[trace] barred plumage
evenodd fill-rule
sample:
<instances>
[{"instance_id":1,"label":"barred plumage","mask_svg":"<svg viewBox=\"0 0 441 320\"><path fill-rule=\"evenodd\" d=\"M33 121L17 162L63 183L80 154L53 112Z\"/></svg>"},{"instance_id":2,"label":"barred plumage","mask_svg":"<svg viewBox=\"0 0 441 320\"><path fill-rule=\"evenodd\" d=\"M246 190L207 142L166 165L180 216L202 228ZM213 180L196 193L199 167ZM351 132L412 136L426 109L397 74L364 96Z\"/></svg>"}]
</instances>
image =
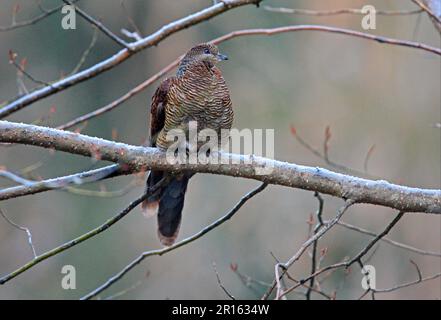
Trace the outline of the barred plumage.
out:
<instances>
[{"instance_id":1,"label":"barred plumage","mask_svg":"<svg viewBox=\"0 0 441 320\"><path fill-rule=\"evenodd\" d=\"M179 128L187 132L189 121L197 121L198 131L208 128L217 131L220 139L221 129L230 129L233 121L233 111L229 91L221 72L216 66L218 61L228 59L223 55L219 54L217 46L210 44L201 44L194 47L185 55L180 64L176 76L164 80L156 91L152 99L150 129L151 145L165 150L174 142L166 140L166 135L170 130ZM160 171L152 171L147 181L147 188L148 198L143 204L144 210L149 214L158 213L158 232L161 242L165 245L170 245L174 243L179 229L186 188L192 173L172 177L169 182L154 192L151 192L153 186L165 177L171 178L167 173Z\"/></svg>"}]
</instances>

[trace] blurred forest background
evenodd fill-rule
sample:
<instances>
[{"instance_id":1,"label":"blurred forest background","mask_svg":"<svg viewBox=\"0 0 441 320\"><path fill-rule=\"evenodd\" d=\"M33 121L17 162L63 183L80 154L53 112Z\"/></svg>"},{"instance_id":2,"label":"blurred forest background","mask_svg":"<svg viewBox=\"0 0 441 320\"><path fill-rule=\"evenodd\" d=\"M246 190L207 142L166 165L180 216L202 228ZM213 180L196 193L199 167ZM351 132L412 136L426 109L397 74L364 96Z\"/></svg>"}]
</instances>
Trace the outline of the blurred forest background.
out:
<instances>
[{"instance_id":1,"label":"blurred forest background","mask_svg":"<svg viewBox=\"0 0 441 320\"><path fill-rule=\"evenodd\" d=\"M388 45L351 37L320 32L297 32L270 36L241 37L222 43L219 48L231 59L220 66L230 88L235 114L234 126L238 128L275 128L275 159L325 168L326 163L299 144L290 132L290 125L313 146L321 150L326 126L332 131L329 153L331 160L362 171L367 151L375 145L368 164L368 172L391 182L427 188L440 188L440 129L434 126L440 122L440 57L423 51ZM230 268L231 263L238 265L238 270L256 280L271 282L274 277L274 256L285 262L308 237L308 220L319 204L311 192L269 185L265 191L254 198L230 221L199 240L164 256L149 258L101 296L103 298L133 286L121 299L225 299L225 294L218 285L212 262L216 263L223 285L237 298L260 298L267 288L253 283L248 288ZM207 41L234 30L301 24L321 24L362 31L358 14L318 17L276 13L246 5L168 37L159 46L145 50L108 72L41 101L11 116L9 120L54 127L109 103L158 71L195 44ZM48 260L0 287L0 299L74 299L86 294L119 270L143 251L159 248L155 219L145 219L138 208L109 230L86 242ZM90 230L112 216L143 192L144 186L142 181L127 193L117 197L91 197L63 191L53 191L2 202L1 207L10 218L31 229L37 252L41 253ZM7 61L10 49L27 59L27 71L37 79L48 82L70 73L93 38L93 28L78 16L76 30L62 30L60 11L35 25L0 33L0 102L18 95L16 69ZM227 211L258 182L227 177L198 174L190 182L179 239L193 234ZM133 144L142 144L146 137L150 100L158 82L115 110L88 122L81 133ZM36 165L33 175L48 178L80 171L91 167L91 159L32 147L0 147L0 164L15 172ZM441 270L440 258L422 256L382 243L369 262L377 271L377 289L418 279L410 258L417 263L425 276ZM211 5L212 0L125 0L126 11L145 37L165 24ZM407 214L392 231L390 238L430 251L441 251L441 223L438 215ZM377 16L377 28L369 33L440 46L440 37L427 16L404 16ZM0 274L8 273L33 258L25 235L0 218ZM329 248L322 265L337 262L358 252L370 238L337 226L319 244L320 249ZM80 7L118 34L121 28L131 28L120 0L78 1ZM378 232L395 216L394 210L370 205L359 205L349 209L344 221ZM337 299L356 297L362 293L360 269L355 265L350 275L338 270L322 286L328 291L337 290ZM378 296L384 299L440 299L441 283L439 279ZM261 5L314 9L361 8L367 1L267 1ZM10 25L14 5L20 4L17 20L30 18L40 13L35 1L0 0L0 26ZM84 67L93 65L121 49L100 32ZM132 175L80 187L92 190L121 190L134 180ZM62 265L75 265L77 272L77 290L63 290L60 285ZM396 10L417 8L410 0L369 0L379 10ZM290 271L299 278L308 275L310 259L305 255ZM324 215L331 218L343 201L326 196ZM59 5L61 1L43 0L42 5L47 8ZM12 186L11 182L1 178L0 188ZM26 85L30 90L35 84L26 78ZM290 299L305 298L291 293Z\"/></svg>"}]
</instances>

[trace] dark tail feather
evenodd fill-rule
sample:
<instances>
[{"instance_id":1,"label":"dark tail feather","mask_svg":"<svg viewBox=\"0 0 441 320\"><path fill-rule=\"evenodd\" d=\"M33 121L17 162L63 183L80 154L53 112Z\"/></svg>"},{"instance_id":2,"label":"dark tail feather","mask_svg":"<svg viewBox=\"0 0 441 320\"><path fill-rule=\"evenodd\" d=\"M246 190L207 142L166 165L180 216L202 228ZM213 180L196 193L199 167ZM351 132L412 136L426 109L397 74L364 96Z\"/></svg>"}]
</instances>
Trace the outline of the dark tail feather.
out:
<instances>
[{"instance_id":1,"label":"dark tail feather","mask_svg":"<svg viewBox=\"0 0 441 320\"><path fill-rule=\"evenodd\" d=\"M168 246L172 245L177 237L179 230L184 202L185 194L189 180L191 175L186 174L172 178L163 185L158 188L158 183L168 174L162 171L151 171L147 180L147 189L146 191L148 195L146 199L142 204L143 213L148 217L158 213L158 235L162 244Z\"/></svg>"},{"instance_id":2,"label":"dark tail feather","mask_svg":"<svg viewBox=\"0 0 441 320\"><path fill-rule=\"evenodd\" d=\"M180 227L185 194L190 176L185 175L178 177L173 177L169 183L162 188L159 202L158 215L158 235L162 244L168 246L172 245L176 240Z\"/></svg>"},{"instance_id":3,"label":"dark tail feather","mask_svg":"<svg viewBox=\"0 0 441 320\"><path fill-rule=\"evenodd\" d=\"M163 179L164 173L163 171L151 171L147 179L146 186L147 198L143 201L142 206L142 212L146 217L150 217L158 213L159 203L162 187L158 187L158 183Z\"/></svg>"}]
</instances>

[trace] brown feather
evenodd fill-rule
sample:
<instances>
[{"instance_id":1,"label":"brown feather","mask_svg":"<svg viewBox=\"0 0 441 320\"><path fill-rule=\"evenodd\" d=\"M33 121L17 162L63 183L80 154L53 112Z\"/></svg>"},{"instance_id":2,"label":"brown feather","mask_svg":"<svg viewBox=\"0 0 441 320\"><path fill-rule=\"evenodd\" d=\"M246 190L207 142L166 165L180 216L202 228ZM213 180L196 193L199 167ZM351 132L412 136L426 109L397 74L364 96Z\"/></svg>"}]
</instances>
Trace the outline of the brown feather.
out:
<instances>
[{"instance_id":1,"label":"brown feather","mask_svg":"<svg viewBox=\"0 0 441 320\"><path fill-rule=\"evenodd\" d=\"M174 77L172 78L168 78L162 81L160 85L155 92L152 98L151 108L150 111L151 115L150 120L150 145L153 146L155 145L156 136L164 126L165 118L165 106L167 102L167 96L169 88L173 81Z\"/></svg>"}]
</instances>

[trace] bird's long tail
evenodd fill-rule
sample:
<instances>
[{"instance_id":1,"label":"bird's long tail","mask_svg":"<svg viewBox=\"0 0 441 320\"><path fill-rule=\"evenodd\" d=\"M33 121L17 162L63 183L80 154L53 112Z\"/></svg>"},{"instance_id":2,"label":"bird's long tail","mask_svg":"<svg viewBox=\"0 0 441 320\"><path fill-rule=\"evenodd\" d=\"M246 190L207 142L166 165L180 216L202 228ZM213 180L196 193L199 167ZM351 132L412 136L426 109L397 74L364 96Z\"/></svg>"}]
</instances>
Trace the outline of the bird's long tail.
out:
<instances>
[{"instance_id":1,"label":"bird's long tail","mask_svg":"<svg viewBox=\"0 0 441 320\"><path fill-rule=\"evenodd\" d=\"M151 216L157 213L158 229L158 235L162 244L166 246L171 246L175 241L179 231L186 190L190 176L185 174L178 176L170 176L169 173L162 171L151 171L147 180L147 197L141 206L145 215Z\"/></svg>"}]
</instances>

